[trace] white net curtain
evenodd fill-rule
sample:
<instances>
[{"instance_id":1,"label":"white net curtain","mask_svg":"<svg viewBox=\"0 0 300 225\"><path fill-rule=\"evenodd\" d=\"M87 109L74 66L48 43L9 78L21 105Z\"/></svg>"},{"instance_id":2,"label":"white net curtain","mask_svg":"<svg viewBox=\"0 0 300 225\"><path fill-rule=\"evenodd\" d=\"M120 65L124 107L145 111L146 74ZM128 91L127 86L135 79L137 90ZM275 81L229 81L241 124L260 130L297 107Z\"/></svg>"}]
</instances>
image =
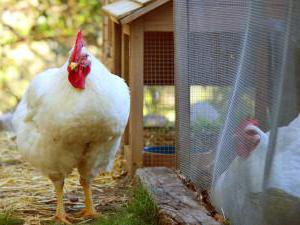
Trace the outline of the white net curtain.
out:
<instances>
[{"instance_id":1,"label":"white net curtain","mask_svg":"<svg viewBox=\"0 0 300 225\"><path fill-rule=\"evenodd\" d=\"M177 131L177 165L182 172L195 183L199 190L210 190L212 202L235 225L293 225L300 224L300 57L300 1L295 0L175 0L175 42L176 68L175 79Z\"/></svg>"}]
</instances>

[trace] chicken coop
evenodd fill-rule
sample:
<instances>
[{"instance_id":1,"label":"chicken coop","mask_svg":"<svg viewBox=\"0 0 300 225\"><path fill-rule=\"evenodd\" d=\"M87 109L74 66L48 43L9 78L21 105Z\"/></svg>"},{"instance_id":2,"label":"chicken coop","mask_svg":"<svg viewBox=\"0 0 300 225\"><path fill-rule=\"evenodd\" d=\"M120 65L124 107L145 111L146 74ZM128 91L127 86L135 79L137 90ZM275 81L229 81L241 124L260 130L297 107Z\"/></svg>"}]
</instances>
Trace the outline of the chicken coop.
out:
<instances>
[{"instance_id":1,"label":"chicken coop","mask_svg":"<svg viewBox=\"0 0 300 225\"><path fill-rule=\"evenodd\" d=\"M300 3L293 0L258 1L240 0L213 1L203 0L176 0L174 1L117 1L105 6L107 31L107 56L111 58L113 72L123 75L131 88L132 100L131 116L125 140L129 162L132 167L165 165L171 167L175 167L201 191L209 191L210 197L218 210L236 225L299 224L300 197L298 176L300 163L299 142L300 123L299 119L300 105ZM173 111L168 114L148 114L150 106L163 97L162 91L170 90L170 101L165 103ZM159 138L162 131L168 134L163 138ZM153 137L157 138L158 142L148 141ZM165 116L168 120L168 126L164 124ZM163 154L158 150L166 151L171 154ZM164 142L169 135L169 142ZM163 102L158 101L156 107Z\"/></svg>"},{"instance_id":2,"label":"chicken coop","mask_svg":"<svg viewBox=\"0 0 300 225\"><path fill-rule=\"evenodd\" d=\"M131 93L131 113L128 126L124 140L124 150L129 171L134 171L137 167L146 166L164 166L175 168L175 98L174 75L174 46L173 23L173 2L169 0L147 0L139 1L124 0L120 1L114 1L105 5L102 10L106 13L104 27L104 52L106 60L115 74L121 74L130 87Z\"/></svg>"}]
</instances>

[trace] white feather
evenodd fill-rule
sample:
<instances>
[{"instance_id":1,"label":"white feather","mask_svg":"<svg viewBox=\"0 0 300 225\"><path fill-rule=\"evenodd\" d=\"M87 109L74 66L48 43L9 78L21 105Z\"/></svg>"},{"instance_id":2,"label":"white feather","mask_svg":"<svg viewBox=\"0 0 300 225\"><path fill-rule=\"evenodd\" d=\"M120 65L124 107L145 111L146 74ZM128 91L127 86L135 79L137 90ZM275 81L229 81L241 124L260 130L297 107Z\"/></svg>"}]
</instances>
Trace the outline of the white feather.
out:
<instances>
[{"instance_id":1,"label":"white feather","mask_svg":"<svg viewBox=\"0 0 300 225\"><path fill-rule=\"evenodd\" d=\"M286 224L293 225L299 224L300 218L299 210L300 202L300 179L298 179L300 172L300 115L287 126L279 128L277 137L275 154L272 162L271 173L265 190L263 189L264 171L267 153L269 138L269 132L264 133L258 128L254 126L249 127L246 129L255 129L260 135L260 143L247 159L236 157L226 171L218 178L215 186L212 191L213 201L218 208L224 211L226 216L230 218L232 223L237 225ZM268 199L268 204L265 203Z\"/></svg>"},{"instance_id":2,"label":"white feather","mask_svg":"<svg viewBox=\"0 0 300 225\"><path fill-rule=\"evenodd\" d=\"M16 110L14 114L13 122L17 135L17 144L26 160L30 162L48 176L57 176L64 177L71 172L74 168L78 168L81 175L92 178L98 173L99 169L111 168L112 160L119 148L120 140L126 126L129 114L130 106L129 90L125 82L119 77L110 73L97 59L84 48L84 52L88 53L91 61L91 70L86 79L86 84L85 89L81 90L76 89L69 83L67 69L68 61L60 68L50 69L36 76L31 83Z\"/></svg>"}]
</instances>

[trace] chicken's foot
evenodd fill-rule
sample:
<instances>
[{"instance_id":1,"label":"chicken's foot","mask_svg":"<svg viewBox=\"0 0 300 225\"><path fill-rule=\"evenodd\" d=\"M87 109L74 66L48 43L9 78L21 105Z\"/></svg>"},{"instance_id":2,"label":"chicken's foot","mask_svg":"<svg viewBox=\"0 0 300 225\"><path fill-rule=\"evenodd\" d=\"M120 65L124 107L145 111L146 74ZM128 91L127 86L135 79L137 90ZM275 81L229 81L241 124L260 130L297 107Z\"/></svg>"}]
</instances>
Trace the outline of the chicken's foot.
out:
<instances>
[{"instance_id":1,"label":"chicken's foot","mask_svg":"<svg viewBox=\"0 0 300 225\"><path fill-rule=\"evenodd\" d=\"M80 183L83 189L85 198L85 209L82 210L82 211L77 215L81 217L94 218L98 216L98 215L93 205L92 194L91 188L90 181L87 180L83 178L80 178Z\"/></svg>"},{"instance_id":2,"label":"chicken's foot","mask_svg":"<svg viewBox=\"0 0 300 225\"><path fill-rule=\"evenodd\" d=\"M56 209L56 213L54 217L55 220L64 224L73 224L70 222L74 219L73 218L67 215L65 211L63 200L63 191L64 181L62 180L59 181L51 179L53 182L55 189L56 196L57 202Z\"/></svg>"}]
</instances>

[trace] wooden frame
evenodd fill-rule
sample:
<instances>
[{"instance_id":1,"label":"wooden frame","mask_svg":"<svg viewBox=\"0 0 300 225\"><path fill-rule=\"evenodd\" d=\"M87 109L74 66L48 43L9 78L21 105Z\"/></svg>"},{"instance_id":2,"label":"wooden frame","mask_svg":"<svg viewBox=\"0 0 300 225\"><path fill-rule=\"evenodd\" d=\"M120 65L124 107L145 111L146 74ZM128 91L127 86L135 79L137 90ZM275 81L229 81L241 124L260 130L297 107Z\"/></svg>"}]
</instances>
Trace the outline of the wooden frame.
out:
<instances>
[{"instance_id":1,"label":"wooden frame","mask_svg":"<svg viewBox=\"0 0 300 225\"><path fill-rule=\"evenodd\" d=\"M161 6L170 1L171 0L157 0L159 1L154 1L146 6L135 11L131 14L127 16L126 17L121 19L121 23L123 24L127 24L146 14L155 9Z\"/></svg>"},{"instance_id":2,"label":"wooden frame","mask_svg":"<svg viewBox=\"0 0 300 225\"><path fill-rule=\"evenodd\" d=\"M127 163L127 168L130 175L134 174L137 168L141 167L143 162L144 138L143 132L144 128L143 120L144 82L144 31L173 31L173 2L170 0L141 0L142 7L122 18L111 15L108 16L113 24L112 44L113 62L113 72L116 74L121 74L129 85L131 94L131 111L127 129L123 138L125 158Z\"/></svg>"}]
</instances>

